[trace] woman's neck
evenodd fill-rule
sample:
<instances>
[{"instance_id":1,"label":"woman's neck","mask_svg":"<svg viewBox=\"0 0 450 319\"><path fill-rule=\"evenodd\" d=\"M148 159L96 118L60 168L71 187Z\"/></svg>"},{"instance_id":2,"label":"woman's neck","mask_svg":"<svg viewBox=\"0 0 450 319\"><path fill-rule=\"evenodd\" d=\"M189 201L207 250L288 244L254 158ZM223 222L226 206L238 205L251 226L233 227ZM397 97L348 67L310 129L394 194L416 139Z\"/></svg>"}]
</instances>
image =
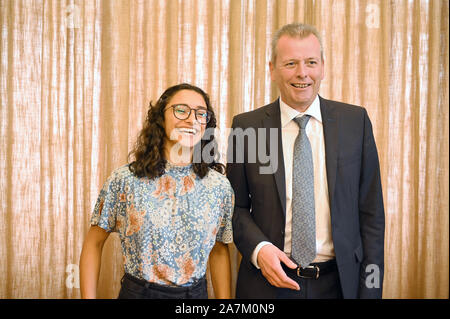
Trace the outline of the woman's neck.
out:
<instances>
[{"instance_id":1,"label":"woman's neck","mask_svg":"<svg viewBox=\"0 0 450 319\"><path fill-rule=\"evenodd\" d=\"M165 157L168 162L173 165L178 166L186 166L191 164L192 162L192 155L193 151L192 148L188 147L184 147L179 144L175 144L168 147L165 147L164 152Z\"/></svg>"}]
</instances>

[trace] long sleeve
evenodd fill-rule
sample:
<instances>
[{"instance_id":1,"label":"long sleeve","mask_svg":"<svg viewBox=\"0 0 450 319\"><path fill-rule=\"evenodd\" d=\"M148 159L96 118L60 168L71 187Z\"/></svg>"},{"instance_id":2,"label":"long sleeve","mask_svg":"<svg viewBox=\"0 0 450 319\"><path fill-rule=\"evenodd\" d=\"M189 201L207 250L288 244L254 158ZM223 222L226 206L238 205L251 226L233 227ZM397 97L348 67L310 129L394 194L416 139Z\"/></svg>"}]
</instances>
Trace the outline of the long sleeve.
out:
<instances>
[{"instance_id":1,"label":"long sleeve","mask_svg":"<svg viewBox=\"0 0 450 319\"><path fill-rule=\"evenodd\" d=\"M384 272L384 246L385 218L382 191L379 160L372 130L372 126L366 111L364 109L364 132L362 162L360 179L359 198L359 213L362 241L364 254L361 266L360 286L359 295L360 298L381 298Z\"/></svg>"}]
</instances>

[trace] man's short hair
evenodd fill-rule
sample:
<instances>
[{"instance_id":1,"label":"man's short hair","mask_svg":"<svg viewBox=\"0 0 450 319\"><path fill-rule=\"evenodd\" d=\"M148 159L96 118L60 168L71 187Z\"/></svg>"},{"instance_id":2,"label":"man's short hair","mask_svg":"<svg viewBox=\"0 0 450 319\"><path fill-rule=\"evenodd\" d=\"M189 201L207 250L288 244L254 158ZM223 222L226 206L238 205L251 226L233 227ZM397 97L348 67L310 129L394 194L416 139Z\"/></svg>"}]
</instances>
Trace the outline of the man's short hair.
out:
<instances>
[{"instance_id":1,"label":"man's short hair","mask_svg":"<svg viewBox=\"0 0 450 319\"><path fill-rule=\"evenodd\" d=\"M289 24L286 24L275 33L272 39L271 46L272 51L271 52L271 60L272 64L275 64L276 56L276 47L279 39L284 35L291 37L295 37L304 38L312 34L317 38L320 44L321 58L323 62L323 58L324 60L323 53L323 48L321 36L317 29L311 25L299 23L293 23Z\"/></svg>"}]
</instances>

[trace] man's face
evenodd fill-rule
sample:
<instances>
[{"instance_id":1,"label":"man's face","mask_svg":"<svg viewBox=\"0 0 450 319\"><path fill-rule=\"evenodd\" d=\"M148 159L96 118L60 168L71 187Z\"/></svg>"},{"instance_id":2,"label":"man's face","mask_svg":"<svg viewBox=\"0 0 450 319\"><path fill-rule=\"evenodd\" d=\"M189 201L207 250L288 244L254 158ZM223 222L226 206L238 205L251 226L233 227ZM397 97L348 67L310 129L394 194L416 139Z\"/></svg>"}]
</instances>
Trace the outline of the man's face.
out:
<instances>
[{"instance_id":1,"label":"man's face","mask_svg":"<svg viewBox=\"0 0 450 319\"><path fill-rule=\"evenodd\" d=\"M304 38L292 37L284 35L279 39L276 48L276 60L274 65L271 61L269 64L271 74L271 78L277 85L280 91L281 99L291 107L299 111L303 112L311 105L319 91L321 81L324 77L324 64L321 55L320 44L317 38L312 34Z\"/></svg>"}]
</instances>

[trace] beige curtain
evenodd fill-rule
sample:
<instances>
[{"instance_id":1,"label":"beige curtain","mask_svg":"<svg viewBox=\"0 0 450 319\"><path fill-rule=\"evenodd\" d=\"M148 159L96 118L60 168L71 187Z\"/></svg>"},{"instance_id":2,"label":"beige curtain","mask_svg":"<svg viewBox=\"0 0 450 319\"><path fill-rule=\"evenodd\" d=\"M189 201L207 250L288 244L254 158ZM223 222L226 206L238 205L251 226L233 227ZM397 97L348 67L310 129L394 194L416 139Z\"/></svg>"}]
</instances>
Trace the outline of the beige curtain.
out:
<instances>
[{"instance_id":1,"label":"beige curtain","mask_svg":"<svg viewBox=\"0 0 450 319\"><path fill-rule=\"evenodd\" d=\"M218 118L222 151L226 140L225 132L235 114L256 108L275 99L278 93L270 80L268 65L271 34L285 23L297 21L315 24L322 33L325 50L326 76L319 93L324 97L365 106L372 120L380 157L386 214L386 249L385 298L449 298L449 292L449 64L449 4L447 0L297 0L170 0L71 0L1 0L0 8L0 298L79 298L78 262L92 209L101 186L112 170L125 163L142 124L150 100L156 100L166 87L184 81L198 85L210 93ZM117 236L112 235L105 244L98 297L113 298L117 296L122 271L120 246ZM234 283L240 254L232 246L233 278Z\"/></svg>"}]
</instances>

